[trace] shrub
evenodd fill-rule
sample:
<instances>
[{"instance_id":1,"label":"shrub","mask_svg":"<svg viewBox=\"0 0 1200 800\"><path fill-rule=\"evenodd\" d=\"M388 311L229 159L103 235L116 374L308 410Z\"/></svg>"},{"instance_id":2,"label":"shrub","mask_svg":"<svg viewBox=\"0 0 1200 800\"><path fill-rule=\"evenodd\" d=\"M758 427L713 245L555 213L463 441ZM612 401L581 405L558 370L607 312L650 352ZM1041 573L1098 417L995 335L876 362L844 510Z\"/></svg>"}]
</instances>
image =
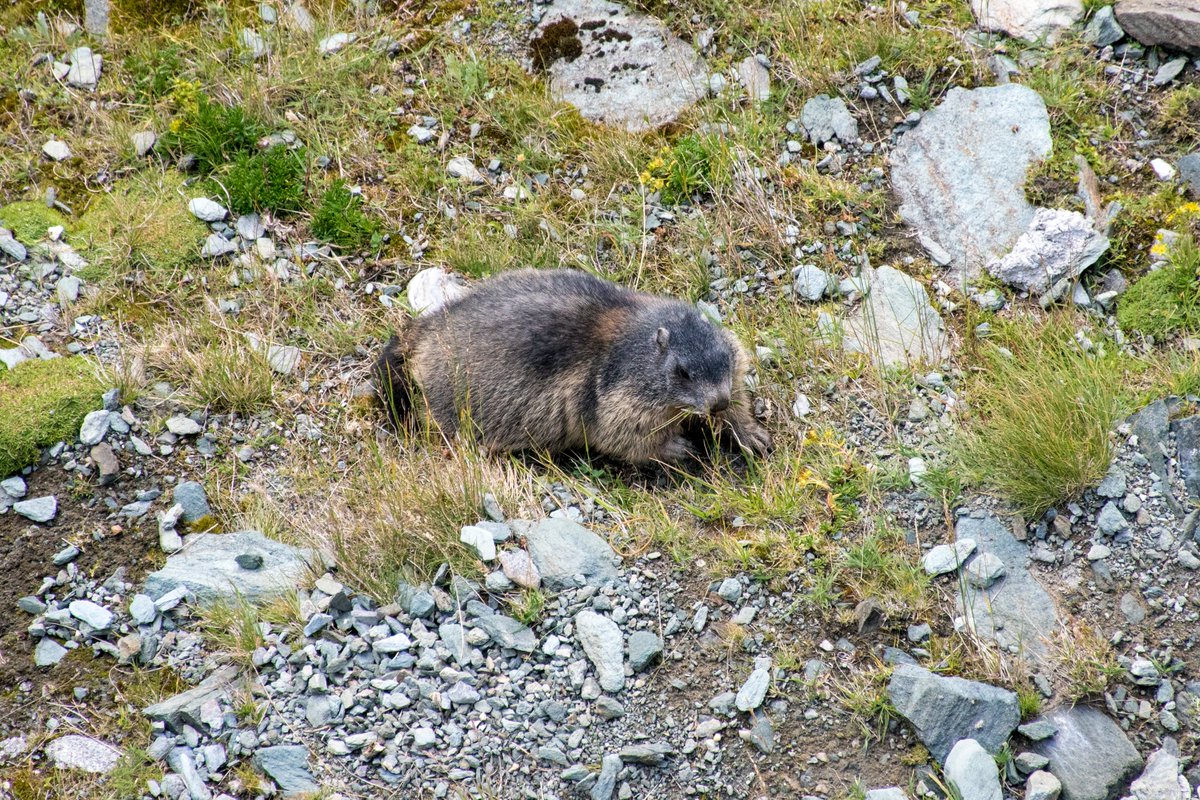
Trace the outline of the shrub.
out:
<instances>
[{"instance_id":1,"label":"shrub","mask_svg":"<svg viewBox=\"0 0 1200 800\"><path fill-rule=\"evenodd\" d=\"M1197 278L1200 273L1200 250L1192 238L1184 236L1170 250L1168 265L1143 277L1131 286L1120 301L1117 312L1118 321L1122 329L1159 337L1179 332L1194 333L1200 330L1200 285Z\"/></svg>"},{"instance_id":2,"label":"shrub","mask_svg":"<svg viewBox=\"0 0 1200 800\"><path fill-rule=\"evenodd\" d=\"M1117 355L1099 355L1083 352L1073 340L1073 325L1054 320L1038 329L1027 323L1016 323L1003 339L1011 352L994 349L985 355L984 367L968 387L974 415L966 422L958 453L967 475L1002 496L1024 513L1039 515L1048 508L1071 499L1103 478L1111 460L1110 431L1126 410L1120 381L1123 364Z\"/></svg>"},{"instance_id":3,"label":"shrub","mask_svg":"<svg viewBox=\"0 0 1200 800\"><path fill-rule=\"evenodd\" d=\"M348 250L359 249L369 244L375 248L379 245L381 237L381 226L378 220L368 217L361 209L362 199L347 188L344 181L339 180L334 182L324 194L320 205L314 214L311 229L314 236Z\"/></svg>"},{"instance_id":4,"label":"shrub","mask_svg":"<svg viewBox=\"0 0 1200 800\"><path fill-rule=\"evenodd\" d=\"M299 211L303 204L306 169L302 152L289 150L285 145L277 145L264 152L238 155L223 181L228 197L230 210L239 214L268 210L281 213Z\"/></svg>"},{"instance_id":5,"label":"shrub","mask_svg":"<svg viewBox=\"0 0 1200 800\"><path fill-rule=\"evenodd\" d=\"M82 357L61 358L23 362L12 370L0 370L0 477L5 477L35 461L39 456L40 449L63 440L73 440L85 414L102 406L101 389L94 365Z\"/></svg>"},{"instance_id":6,"label":"shrub","mask_svg":"<svg viewBox=\"0 0 1200 800\"><path fill-rule=\"evenodd\" d=\"M260 122L246 113L240 106L227 106L212 100L192 84L175 80L172 93L182 113L171 124L170 130L164 137L164 148L178 154L191 154L196 158L195 167L205 174L223 166L238 154L254 152L258 138L266 132Z\"/></svg>"},{"instance_id":7,"label":"shrub","mask_svg":"<svg viewBox=\"0 0 1200 800\"><path fill-rule=\"evenodd\" d=\"M713 188L715 180L714 166L719 166L721 154L717 140L695 136L685 136L669 148L663 148L660 155L652 160L638 178L649 191L659 191L662 202L667 205L689 202L693 196L706 194Z\"/></svg>"}]
</instances>

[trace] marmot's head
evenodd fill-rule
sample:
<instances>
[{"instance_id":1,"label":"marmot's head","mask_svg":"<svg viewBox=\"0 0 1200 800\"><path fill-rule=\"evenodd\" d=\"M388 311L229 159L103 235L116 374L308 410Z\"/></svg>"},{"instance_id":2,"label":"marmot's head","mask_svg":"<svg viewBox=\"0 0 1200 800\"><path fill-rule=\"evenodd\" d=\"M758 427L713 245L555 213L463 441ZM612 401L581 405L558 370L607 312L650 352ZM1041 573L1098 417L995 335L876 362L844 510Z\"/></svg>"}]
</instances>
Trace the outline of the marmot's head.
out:
<instances>
[{"instance_id":1,"label":"marmot's head","mask_svg":"<svg viewBox=\"0 0 1200 800\"><path fill-rule=\"evenodd\" d=\"M718 414L728 408L733 390L734 355L728 341L714 325L694 310L689 309L663 322L654 332L657 386L658 393L672 408L705 415Z\"/></svg>"}]
</instances>

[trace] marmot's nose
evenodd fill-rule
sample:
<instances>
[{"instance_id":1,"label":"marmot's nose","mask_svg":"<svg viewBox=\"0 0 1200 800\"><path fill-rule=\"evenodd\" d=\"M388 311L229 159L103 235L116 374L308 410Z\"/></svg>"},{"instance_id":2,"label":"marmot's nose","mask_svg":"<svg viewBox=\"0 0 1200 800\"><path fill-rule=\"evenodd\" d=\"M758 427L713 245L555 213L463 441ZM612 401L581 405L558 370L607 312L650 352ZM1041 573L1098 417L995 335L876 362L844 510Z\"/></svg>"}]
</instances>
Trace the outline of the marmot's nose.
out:
<instances>
[{"instance_id":1,"label":"marmot's nose","mask_svg":"<svg viewBox=\"0 0 1200 800\"><path fill-rule=\"evenodd\" d=\"M730 400L728 396L721 395L712 401L709 409L710 413L719 413L725 411L729 406Z\"/></svg>"}]
</instances>

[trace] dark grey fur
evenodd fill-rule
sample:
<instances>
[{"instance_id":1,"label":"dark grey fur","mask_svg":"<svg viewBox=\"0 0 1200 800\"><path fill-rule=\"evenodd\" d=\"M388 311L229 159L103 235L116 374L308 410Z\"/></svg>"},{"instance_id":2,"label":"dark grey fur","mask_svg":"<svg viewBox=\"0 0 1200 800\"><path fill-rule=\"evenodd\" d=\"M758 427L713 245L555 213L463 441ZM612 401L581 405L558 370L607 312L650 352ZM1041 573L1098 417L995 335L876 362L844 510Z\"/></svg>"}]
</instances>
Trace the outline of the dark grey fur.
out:
<instances>
[{"instance_id":1,"label":"dark grey fur","mask_svg":"<svg viewBox=\"0 0 1200 800\"><path fill-rule=\"evenodd\" d=\"M382 398L398 420L411 412L410 380L417 383L434 421L448 438L456 435L462 420L469 420L482 444L491 452L530 450L555 452L579 447L632 463L677 461L689 452L683 422L698 415L707 417L743 447L761 454L770 449L769 435L754 417L744 380L748 358L733 334L709 322L690 304L626 289L582 272L562 269L513 271L486 280L441 310L414 320L386 345L375 370Z\"/></svg>"}]
</instances>

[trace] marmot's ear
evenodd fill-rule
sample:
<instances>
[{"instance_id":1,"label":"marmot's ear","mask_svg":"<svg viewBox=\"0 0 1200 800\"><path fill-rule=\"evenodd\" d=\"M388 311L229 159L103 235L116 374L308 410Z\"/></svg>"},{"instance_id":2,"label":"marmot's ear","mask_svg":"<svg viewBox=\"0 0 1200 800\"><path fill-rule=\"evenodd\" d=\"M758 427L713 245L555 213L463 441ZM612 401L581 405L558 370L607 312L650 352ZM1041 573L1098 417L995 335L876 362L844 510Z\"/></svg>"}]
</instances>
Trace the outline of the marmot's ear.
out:
<instances>
[{"instance_id":1,"label":"marmot's ear","mask_svg":"<svg viewBox=\"0 0 1200 800\"><path fill-rule=\"evenodd\" d=\"M657 331L656 336L656 341L660 350L665 352L667 350L669 343L670 333L668 329L664 327L660 327Z\"/></svg>"}]
</instances>

